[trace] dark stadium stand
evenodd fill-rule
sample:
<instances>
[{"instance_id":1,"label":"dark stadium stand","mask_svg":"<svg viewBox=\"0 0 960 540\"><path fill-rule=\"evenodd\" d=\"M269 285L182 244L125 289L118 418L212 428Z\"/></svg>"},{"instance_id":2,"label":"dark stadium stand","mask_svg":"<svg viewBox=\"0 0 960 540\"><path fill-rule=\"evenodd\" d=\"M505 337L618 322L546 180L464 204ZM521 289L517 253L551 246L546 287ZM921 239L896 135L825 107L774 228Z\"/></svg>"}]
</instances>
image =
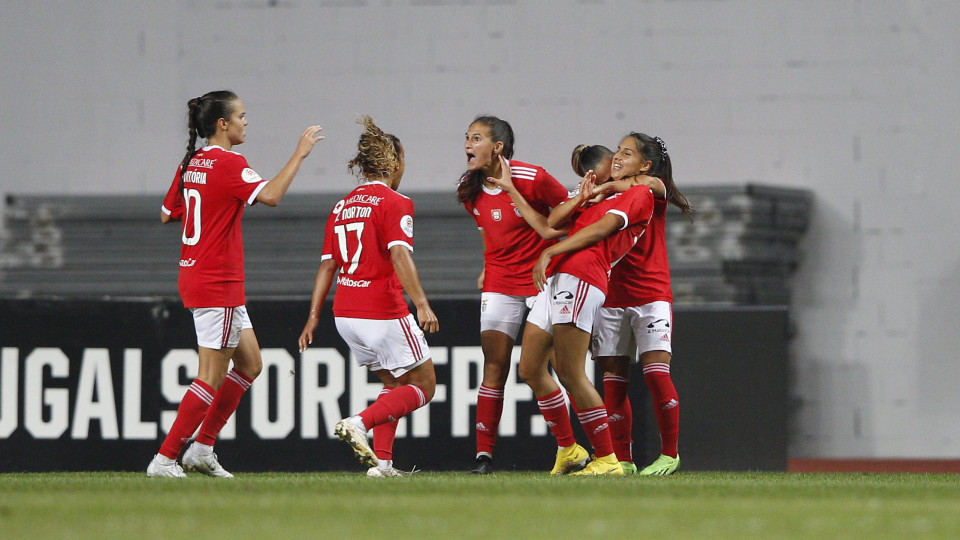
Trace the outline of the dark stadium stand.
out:
<instances>
[{"instance_id":1,"label":"dark stadium stand","mask_svg":"<svg viewBox=\"0 0 960 540\"><path fill-rule=\"evenodd\" d=\"M159 223L160 196L25 195L6 195L0 239L0 298L177 298L178 227ZM670 208L667 235L676 304L743 305L790 305L789 279L799 262L797 245L808 224L812 198L809 191L748 184L741 186L687 187L685 192L696 211L693 223ZM247 291L250 298L308 298L317 268L325 218L340 194L289 194L278 208L247 208L243 223L246 254ZM450 192L411 193L416 209L416 238L414 258L429 296L439 298L476 297L476 283L482 262L480 239L473 222Z\"/></svg>"}]
</instances>

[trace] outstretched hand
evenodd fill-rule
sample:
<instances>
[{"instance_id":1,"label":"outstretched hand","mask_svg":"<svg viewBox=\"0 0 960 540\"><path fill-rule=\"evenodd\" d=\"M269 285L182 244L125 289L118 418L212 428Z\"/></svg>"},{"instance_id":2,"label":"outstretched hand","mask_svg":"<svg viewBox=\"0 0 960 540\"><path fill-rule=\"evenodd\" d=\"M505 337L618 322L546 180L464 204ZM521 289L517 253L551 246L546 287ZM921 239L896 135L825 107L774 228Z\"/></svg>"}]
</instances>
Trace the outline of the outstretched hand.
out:
<instances>
[{"instance_id":1,"label":"outstretched hand","mask_svg":"<svg viewBox=\"0 0 960 540\"><path fill-rule=\"evenodd\" d=\"M318 125L314 125L307 128L301 136L298 142L298 152L304 159L308 156L316 143L320 140L324 139L324 136L317 135L322 129L322 127Z\"/></svg>"}]
</instances>

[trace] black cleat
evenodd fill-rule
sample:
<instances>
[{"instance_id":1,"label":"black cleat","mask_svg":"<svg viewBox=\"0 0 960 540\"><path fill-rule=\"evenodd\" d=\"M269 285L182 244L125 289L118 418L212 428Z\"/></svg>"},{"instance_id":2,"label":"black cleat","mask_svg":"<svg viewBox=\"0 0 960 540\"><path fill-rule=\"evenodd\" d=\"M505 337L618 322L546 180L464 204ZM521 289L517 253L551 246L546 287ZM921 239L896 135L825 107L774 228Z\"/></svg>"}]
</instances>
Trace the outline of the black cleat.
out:
<instances>
[{"instance_id":1,"label":"black cleat","mask_svg":"<svg viewBox=\"0 0 960 540\"><path fill-rule=\"evenodd\" d=\"M475 463L476 467L468 471L472 474L477 474L482 475L489 474L493 472L492 463L492 458L486 455L482 455L477 457Z\"/></svg>"}]
</instances>

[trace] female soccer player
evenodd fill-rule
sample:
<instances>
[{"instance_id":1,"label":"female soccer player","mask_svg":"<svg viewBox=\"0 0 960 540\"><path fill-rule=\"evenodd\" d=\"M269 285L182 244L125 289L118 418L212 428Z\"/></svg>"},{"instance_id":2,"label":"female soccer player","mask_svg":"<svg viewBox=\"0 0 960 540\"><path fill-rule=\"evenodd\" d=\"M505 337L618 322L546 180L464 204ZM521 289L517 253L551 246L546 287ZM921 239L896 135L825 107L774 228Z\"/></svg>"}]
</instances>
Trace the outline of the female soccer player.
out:
<instances>
[{"instance_id":1,"label":"female soccer player","mask_svg":"<svg viewBox=\"0 0 960 540\"><path fill-rule=\"evenodd\" d=\"M620 182L611 182L605 186L608 192L627 189L639 183L647 184L652 177L662 179L663 185L654 189L666 189L654 202L653 215L646 232L637 243L612 270L607 297L594 326L594 355L603 372L604 402L611 416L619 419L610 423L610 430L617 455L625 472L637 472L632 458L631 435L632 413L627 395L630 363L635 361L634 351L638 350L645 381L650 392L661 441L661 453L657 460L638 473L644 475L662 475L675 473L680 464L678 451L679 417L679 399L670 375L672 351L671 342L673 325L670 277L665 235L666 206L669 202L689 216L693 209L673 181L670 156L662 139L634 132L623 139L613 160L613 169ZM637 163L642 175L624 175L623 171L633 171Z\"/></svg>"},{"instance_id":2,"label":"female soccer player","mask_svg":"<svg viewBox=\"0 0 960 540\"><path fill-rule=\"evenodd\" d=\"M243 394L263 368L259 345L245 306L244 267L241 219L245 206L261 202L272 207L280 202L303 162L321 136L319 126L310 126L300 137L296 151L278 175L269 181L262 179L232 147L245 142L247 121L244 105L232 91L216 91L188 101L188 139L187 149L161 208L161 222L182 221L182 242L178 286L183 303L193 314L198 339L199 373L186 392L178 409L177 416L160 449L147 468L147 477L186 477L184 469L218 477L233 477L219 463L213 447L221 428L236 409ZM182 458L183 468L176 461L184 445L199 427L200 431L195 442L188 447ZM194 148L198 137L206 139L206 145L199 149ZM232 358L235 368L226 372Z\"/></svg>"},{"instance_id":3,"label":"female soccer player","mask_svg":"<svg viewBox=\"0 0 960 540\"><path fill-rule=\"evenodd\" d=\"M393 467L392 446L397 420L428 403L434 395L436 380L430 351L421 329L431 333L439 330L439 323L424 293L412 256L414 207L410 199L396 192L404 172L404 151L398 139L381 131L368 116L359 121L365 129L358 142L358 152L348 167L364 182L334 206L327 220L320 267L315 280L308 319L298 341L301 352L311 345L325 299L335 276L339 272L333 307L337 329L352 351L359 366L365 366L382 380L384 388L377 400L359 414L341 420L335 427L336 435L351 446L360 463L369 467L366 475L376 477L402 475ZM403 296L404 290L416 306L417 320L411 315ZM373 431L376 453L367 442L367 432Z\"/></svg>"},{"instance_id":4,"label":"female soccer player","mask_svg":"<svg viewBox=\"0 0 960 540\"><path fill-rule=\"evenodd\" d=\"M475 220L484 245L484 268L478 279L478 288L482 289L480 318L481 344L484 358L483 375L478 394L476 413L476 454L473 474L491 473L493 456L503 407L504 387L509 374L512 350L519 331L536 291L531 279L531 269L538 255L552 240L566 233L546 227L546 217L551 210L567 197L567 191L557 180L541 167L513 160L514 134L509 123L494 116L477 116L466 131L464 147L467 159L467 169L458 183L458 199ZM488 178L503 175L503 169L509 170L517 189L532 208L538 219L525 220L514 205L510 195ZM547 417L561 410L566 418L566 404L556 387L556 394L549 401Z\"/></svg>"},{"instance_id":5,"label":"female soccer player","mask_svg":"<svg viewBox=\"0 0 960 540\"><path fill-rule=\"evenodd\" d=\"M568 238L543 250L533 269L533 280L539 291L527 321L519 368L521 376L539 397L542 388L555 385L547 370L545 354L552 345L555 353L554 368L561 383L572 396L579 420L595 451L597 457L576 474L624 474L612 447L603 401L586 375L585 360L594 319L604 300L609 269L636 241L642 234L652 212L652 192L642 185L588 206L595 195L595 174L591 170L581 184L579 193L551 214L548 225L552 225L554 212L575 215ZM508 170L502 177L493 180L514 194ZM515 197L518 207L528 215L522 201ZM572 463L563 464L569 473Z\"/></svg>"}]
</instances>

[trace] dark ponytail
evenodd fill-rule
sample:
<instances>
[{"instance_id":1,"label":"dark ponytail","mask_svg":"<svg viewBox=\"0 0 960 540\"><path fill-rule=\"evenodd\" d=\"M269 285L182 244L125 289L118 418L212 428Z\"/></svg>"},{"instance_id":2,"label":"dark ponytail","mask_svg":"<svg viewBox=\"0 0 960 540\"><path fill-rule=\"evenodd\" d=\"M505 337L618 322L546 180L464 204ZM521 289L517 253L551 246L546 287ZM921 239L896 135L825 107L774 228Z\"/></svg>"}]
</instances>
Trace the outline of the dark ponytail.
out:
<instances>
[{"instance_id":1,"label":"dark ponytail","mask_svg":"<svg viewBox=\"0 0 960 540\"><path fill-rule=\"evenodd\" d=\"M239 98L234 92L226 90L210 92L202 96L188 101L188 108L187 123L189 136L185 154L180 164L180 190L183 191L183 179L192 158L196 152L196 142L198 138L208 138L216 133L217 121L221 118L229 119L233 110L233 102Z\"/></svg>"},{"instance_id":2,"label":"dark ponytail","mask_svg":"<svg viewBox=\"0 0 960 540\"><path fill-rule=\"evenodd\" d=\"M638 148L644 159L651 161L652 165L645 174L660 178L664 183L667 201L677 207L692 221L693 208L683 194L677 188L672 177L672 164L664 141L659 137L651 137L643 133L631 132L628 136L635 140Z\"/></svg>"},{"instance_id":3,"label":"dark ponytail","mask_svg":"<svg viewBox=\"0 0 960 540\"><path fill-rule=\"evenodd\" d=\"M590 145L580 144L573 150L571 158L571 164L574 171L577 176L582 178L589 170L595 170L597 165L604 159L615 154L611 150L604 146L600 145ZM598 183L602 183L608 179L597 179Z\"/></svg>"}]
</instances>

